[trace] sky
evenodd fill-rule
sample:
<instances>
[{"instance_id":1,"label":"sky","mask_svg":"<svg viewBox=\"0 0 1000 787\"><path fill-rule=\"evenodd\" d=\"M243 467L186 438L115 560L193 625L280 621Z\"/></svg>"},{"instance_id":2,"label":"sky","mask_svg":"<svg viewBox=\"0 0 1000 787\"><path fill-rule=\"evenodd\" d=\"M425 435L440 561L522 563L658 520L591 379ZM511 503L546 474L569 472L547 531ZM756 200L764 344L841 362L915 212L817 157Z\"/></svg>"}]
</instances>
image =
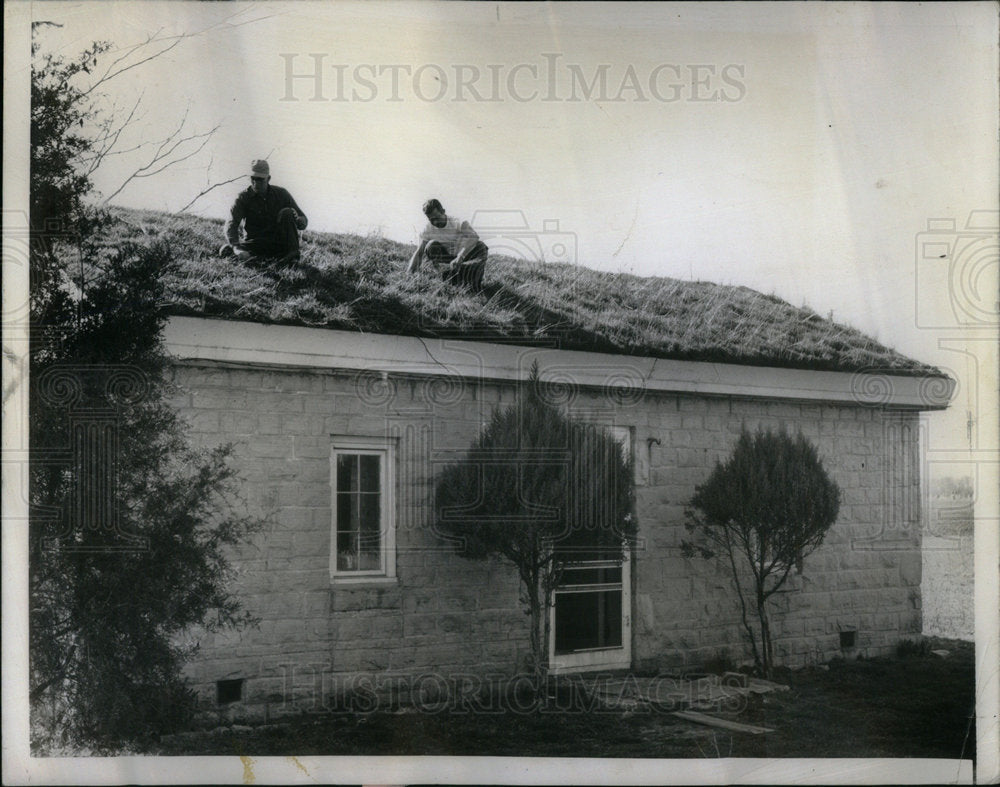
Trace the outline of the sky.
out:
<instances>
[{"instance_id":1,"label":"sky","mask_svg":"<svg viewBox=\"0 0 1000 787\"><path fill-rule=\"evenodd\" d=\"M750 286L853 326L909 356L936 364L959 380L956 402L931 441L942 447L970 447L969 422L982 423L984 392L996 378L995 339L997 320L997 11L991 3L580 4L392 2L201 3L129 2L35 3L31 15L63 25L43 31L44 47L71 56L97 38L113 42L111 57L150 37L178 46L107 84L108 101L120 112L141 97L140 112L122 139L122 147L163 138L184 118L191 133L219 127L202 153L155 177L131 182L113 203L178 211L207 186L248 173L251 159L268 157L274 183L289 188L316 230L370 233L412 243L423 223L420 203L436 195L450 212L492 232L491 249L549 261L567 261L597 269ZM223 217L245 179L210 191L188 209L201 215ZM110 195L141 161L137 154L120 156L96 172L97 188Z\"/></svg>"}]
</instances>

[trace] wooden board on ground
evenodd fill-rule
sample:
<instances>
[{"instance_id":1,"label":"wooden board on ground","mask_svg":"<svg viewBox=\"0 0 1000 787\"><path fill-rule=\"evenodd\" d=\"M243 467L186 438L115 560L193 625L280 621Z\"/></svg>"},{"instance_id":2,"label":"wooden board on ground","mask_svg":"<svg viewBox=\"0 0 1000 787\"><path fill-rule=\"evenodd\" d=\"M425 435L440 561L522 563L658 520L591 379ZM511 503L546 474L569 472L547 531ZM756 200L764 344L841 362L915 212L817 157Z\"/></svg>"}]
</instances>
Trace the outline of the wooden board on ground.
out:
<instances>
[{"instance_id":1,"label":"wooden board on ground","mask_svg":"<svg viewBox=\"0 0 1000 787\"><path fill-rule=\"evenodd\" d=\"M745 732L753 734L760 734L774 731L773 729L736 722L693 711L678 711L673 713L674 716L693 722L721 728L739 732Z\"/></svg>"},{"instance_id":2,"label":"wooden board on ground","mask_svg":"<svg viewBox=\"0 0 1000 787\"><path fill-rule=\"evenodd\" d=\"M759 678L750 677L747 681L747 690L754 693L761 694L768 693L774 691L788 691L790 686L783 684L779 684L775 682Z\"/></svg>"}]
</instances>

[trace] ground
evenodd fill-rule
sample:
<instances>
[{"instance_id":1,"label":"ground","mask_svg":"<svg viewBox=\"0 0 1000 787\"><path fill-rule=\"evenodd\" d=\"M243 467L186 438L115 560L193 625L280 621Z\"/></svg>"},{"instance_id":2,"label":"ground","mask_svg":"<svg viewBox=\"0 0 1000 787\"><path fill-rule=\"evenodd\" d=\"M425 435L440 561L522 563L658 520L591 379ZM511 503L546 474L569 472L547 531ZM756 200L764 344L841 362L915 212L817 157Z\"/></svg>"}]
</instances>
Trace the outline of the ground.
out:
<instances>
[{"instance_id":1,"label":"ground","mask_svg":"<svg viewBox=\"0 0 1000 787\"><path fill-rule=\"evenodd\" d=\"M301 717L261 727L231 727L170 737L151 747L149 753L168 755L460 755L696 758L701 757L910 757L972 759L976 736L972 721L974 686L974 653L972 643L953 640L929 639L903 648L895 657L852 661L835 660L827 665L777 673L776 678L790 689L756 697L733 712L714 715L774 730L764 735L730 731L686 722L672 715L669 708L632 707L571 712L554 707L514 713L509 703L499 713L401 710L396 712L336 713ZM943 657L932 650L948 651Z\"/></svg>"}]
</instances>

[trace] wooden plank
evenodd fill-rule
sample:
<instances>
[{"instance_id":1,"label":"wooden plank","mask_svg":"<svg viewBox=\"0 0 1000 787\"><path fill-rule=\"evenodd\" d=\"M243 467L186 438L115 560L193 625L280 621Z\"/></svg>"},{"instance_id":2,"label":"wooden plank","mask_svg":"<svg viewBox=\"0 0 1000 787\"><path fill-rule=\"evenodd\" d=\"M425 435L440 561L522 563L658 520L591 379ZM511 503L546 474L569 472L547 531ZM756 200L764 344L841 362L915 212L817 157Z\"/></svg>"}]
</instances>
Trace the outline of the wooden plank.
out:
<instances>
[{"instance_id":1,"label":"wooden plank","mask_svg":"<svg viewBox=\"0 0 1000 787\"><path fill-rule=\"evenodd\" d=\"M747 682L747 688L750 692L761 694L773 691L789 691L789 686L758 678L749 678Z\"/></svg>"},{"instance_id":2,"label":"wooden plank","mask_svg":"<svg viewBox=\"0 0 1000 787\"><path fill-rule=\"evenodd\" d=\"M774 731L773 729L731 721L712 716L694 711L678 711L673 713L674 716L693 722L721 728L739 732L745 732L753 734L760 734Z\"/></svg>"}]
</instances>

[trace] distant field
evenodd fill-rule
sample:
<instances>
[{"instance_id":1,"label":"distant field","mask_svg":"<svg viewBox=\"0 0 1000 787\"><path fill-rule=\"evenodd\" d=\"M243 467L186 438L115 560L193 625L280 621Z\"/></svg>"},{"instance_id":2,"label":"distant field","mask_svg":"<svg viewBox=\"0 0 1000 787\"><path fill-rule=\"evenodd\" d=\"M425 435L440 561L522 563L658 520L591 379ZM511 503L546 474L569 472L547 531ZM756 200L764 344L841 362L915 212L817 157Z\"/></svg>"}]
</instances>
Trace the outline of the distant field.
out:
<instances>
[{"instance_id":1,"label":"distant field","mask_svg":"<svg viewBox=\"0 0 1000 787\"><path fill-rule=\"evenodd\" d=\"M974 631L973 543L973 502L971 496L949 495L936 495L931 497L923 543L923 574L921 586L923 602L923 632L928 635L968 640L972 640Z\"/></svg>"}]
</instances>

